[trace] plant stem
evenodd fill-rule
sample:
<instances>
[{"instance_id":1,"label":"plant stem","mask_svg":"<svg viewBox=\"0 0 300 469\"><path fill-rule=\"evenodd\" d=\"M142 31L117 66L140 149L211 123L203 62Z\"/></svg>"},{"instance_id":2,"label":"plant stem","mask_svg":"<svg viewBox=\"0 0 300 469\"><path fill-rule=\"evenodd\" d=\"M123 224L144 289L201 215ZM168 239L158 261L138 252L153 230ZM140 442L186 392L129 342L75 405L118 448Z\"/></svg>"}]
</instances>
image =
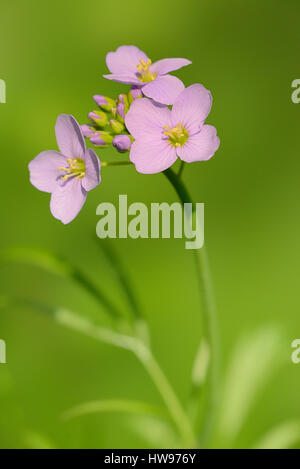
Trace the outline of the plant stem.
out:
<instances>
[{"instance_id":1,"label":"plant stem","mask_svg":"<svg viewBox=\"0 0 300 469\"><path fill-rule=\"evenodd\" d=\"M174 422L178 429L183 441L185 448L197 448L197 443L191 423L187 415L165 375L149 349L142 343L135 352L147 371L162 397Z\"/></svg>"},{"instance_id":2,"label":"plant stem","mask_svg":"<svg viewBox=\"0 0 300 469\"><path fill-rule=\"evenodd\" d=\"M128 350L133 352L143 365L151 378L162 397L171 416L182 438L185 448L196 448L196 442L192 427L188 418L177 397L162 370L149 349L142 341L137 338L121 334L101 327L97 327L86 319L84 319L66 310L58 310L55 314L57 321L65 326L78 331L103 342Z\"/></svg>"},{"instance_id":3,"label":"plant stem","mask_svg":"<svg viewBox=\"0 0 300 469\"><path fill-rule=\"evenodd\" d=\"M209 264L206 250L204 246L203 249L194 251L195 257L195 262L199 286L202 293L202 297L204 316L204 325L210 349L210 366L208 372L208 393L203 422L203 430L201 436L201 444L204 445L213 435L219 403L220 377L220 366L221 356L220 345L219 328L217 315L217 311L211 277Z\"/></svg>"},{"instance_id":4,"label":"plant stem","mask_svg":"<svg viewBox=\"0 0 300 469\"><path fill-rule=\"evenodd\" d=\"M218 404L219 390L219 371L220 365L219 334L216 307L209 266L208 259L204 245L202 248L194 251L194 252L199 288L202 295L205 333L209 344L211 361L208 374L208 401L205 407L205 413L203 423L203 428L201 434L202 445L211 437L214 426ZM174 188L182 204L187 203L193 203L192 199L185 186L178 176L171 168L163 172Z\"/></svg>"},{"instance_id":5,"label":"plant stem","mask_svg":"<svg viewBox=\"0 0 300 469\"><path fill-rule=\"evenodd\" d=\"M83 287L85 288L87 292L93 296L99 303L102 306L108 311L113 319L121 319L125 316L122 313L100 289L93 284L80 270L74 269L72 273L72 278L76 281Z\"/></svg>"},{"instance_id":6,"label":"plant stem","mask_svg":"<svg viewBox=\"0 0 300 469\"><path fill-rule=\"evenodd\" d=\"M101 249L110 265L117 279L120 286L123 290L127 298L129 306L130 306L133 313L133 316L137 319L141 319L143 316L141 312L140 306L135 294L135 290L133 286L130 281L129 275L128 273L116 252L112 248L112 247L108 242L104 243L97 243L97 246Z\"/></svg>"},{"instance_id":7,"label":"plant stem","mask_svg":"<svg viewBox=\"0 0 300 469\"><path fill-rule=\"evenodd\" d=\"M184 169L185 163L184 161L181 161L179 170L177 174L179 179L180 177L181 179L182 174Z\"/></svg>"},{"instance_id":8,"label":"plant stem","mask_svg":"<svg viewBox=\"0 0 300 469\"><path fill-rule=\"evenodd\" d=\"M105 161L101 161L101 167L116 166L117 166L131 165L134 164L129 161L115 161L109 162Z\"/></svg>"},{"instance_id":9,"label":"plant stem","mask_svg":"<svg viewBox=\"0 0 300 469\"><path fill-rule=\"evenodd\" d=\"M176 192L182 204L187 203L192 203L193 205L193 201L183 182L181 181L179 176L170 168L166 170L165 169L164 174L172 185Z\"/></svg>"}]
</instances>

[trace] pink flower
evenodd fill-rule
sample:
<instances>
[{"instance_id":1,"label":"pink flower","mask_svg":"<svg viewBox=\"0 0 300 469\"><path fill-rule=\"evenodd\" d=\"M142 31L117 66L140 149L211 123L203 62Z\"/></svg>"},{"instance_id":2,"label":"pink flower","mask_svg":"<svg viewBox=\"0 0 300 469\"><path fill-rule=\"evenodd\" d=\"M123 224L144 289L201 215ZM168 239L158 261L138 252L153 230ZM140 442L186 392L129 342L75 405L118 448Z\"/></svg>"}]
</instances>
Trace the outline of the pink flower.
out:
<instances>
[{"instance_id":1,"label":"pink flower","mask_svg":"<svg viewBox=\"0 0 300 469\"><path fill-rule=\"evenodd\" d=\"M106 78L118 82L135 86L141 88L144 95L160 103L170 105L174 102L176 98L184 88L183 83L176 77L169 75L169 72L182 68L184 66L191 64L191 61L181 58L174 58L159 60L153 64L146 54L135 46L121 46L114 52L107 53L106 60L107 66L112 74L103 76Z\"/></svg>"},{"instance_id":2,"label":"pink flower","mask_svg":"<svg viewBox=\"0 0 300 469\"><path fill-rule=\"evenodd\" d=\"M61 153L53 150L45 151L36 156L29 164L30 177L30 181L38 190L51 193L50 209L53 216L66 224L72 221L83 207L87 196L87 192L93 189L100 184L100 161L95 152L91 149L87 150L82 132L79 125L73 116L63 114L58 116L55 129L57 142L60 149Z\"/></svg>"},{"instance_id":3,"label":"pink flower","mask_svg":"<svg viewBox=\"0 0 300 469\"><path fill-rule=\"evenodd\" d=\"M212 101L211 93L199 84L194 84L180 93L171 110L166 106L159 105L146 98L139 99L132 104L125 118L126 127L135 139L130 149L130 159L135 165L138 172L143 173L156 173L166 170L179 158L186 162L205 161L211 158L219 147L220 141L216 134L216 130L213 126L204 124L205 120L210 112Z\"/></svg>"}]
</instances>

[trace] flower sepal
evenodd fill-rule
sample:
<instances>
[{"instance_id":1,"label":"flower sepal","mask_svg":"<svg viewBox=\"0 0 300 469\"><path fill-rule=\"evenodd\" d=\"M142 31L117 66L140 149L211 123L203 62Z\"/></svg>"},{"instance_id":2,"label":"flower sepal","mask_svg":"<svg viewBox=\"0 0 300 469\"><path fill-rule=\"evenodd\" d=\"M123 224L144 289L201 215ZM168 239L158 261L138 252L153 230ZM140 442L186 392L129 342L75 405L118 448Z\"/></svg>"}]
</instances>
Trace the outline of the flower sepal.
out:
<instances>
[{"instance_id":1,"label":"flower sepal","mask_svg":"<svg viewBox=\"0 0 300 469\"><path fill-rule=\"evenodd\" d=\"M98 111L93 111L88 114L88 116L92 123L101 128L103 128L107 125L108 121L108 118L106 113L102 111L96 110Z\"/></svg>"},{"instance_id":2,"label":"flower sepal","mask_svg":"<svg viewBox=\"0 0 300 469\"><path fill-rule=\"evenodd\" d=\"M109 122L109 124L111 131L115 134L121 134L125 129L125 127L123 123L115 119L111 119Z\"/></svg>"},{"instance_id":3,"label":"flower sepal","mask_svg":"<svg viewBox=\"0 0 300 469\"><path fill-rule=\"evenodd\" d=\"M94 95L93 98L96 104L103 110L107 112L111 112L115 107L116 109L116 101L111 98L101 95Z\"/></svg>"}]
</instances>

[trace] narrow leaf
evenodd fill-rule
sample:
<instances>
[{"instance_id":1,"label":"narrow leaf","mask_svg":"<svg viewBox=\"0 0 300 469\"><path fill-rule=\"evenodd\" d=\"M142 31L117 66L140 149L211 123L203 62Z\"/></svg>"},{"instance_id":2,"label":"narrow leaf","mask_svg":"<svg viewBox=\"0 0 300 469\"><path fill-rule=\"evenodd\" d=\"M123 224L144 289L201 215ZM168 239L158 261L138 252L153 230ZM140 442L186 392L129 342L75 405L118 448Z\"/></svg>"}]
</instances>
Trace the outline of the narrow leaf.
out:
<instances>
[{"instance_id":1,"label":"narrow leaf","mask_svg":"<svg viewBox=\"0 0 300 469\"><path fill-rule=\"evenodd\" d=\"M17 298L10 301L11 304L19 305L22 307L28 307L40 313L51 315L55 321L59 324L102 342L108 344L133 352L137 348L139 343L137 341L134 337L129 336L116 332L110 328L100 327L89 320L66 309L62 308L56 308L50 305L37 302L33 300L23 299Z\"/></svg>"},{"instance_id":2,"label":"narrow leaf","mask_svg":"<svg viewBox=\"0 0 300 469\"><path fill-rule=\"evenodd\" d=\"M143 438L152 448L165 449L163 448L173 449L177 449L181 447L181 443L179 438L171 422L161 420L148 415L149 416L141 416L136 415L131 417L128 422L131 429L135 434Z\"/></svg>"},{"instance_id":3,"label":"narrow leaf","mask_svg":"<svg viewBox=\"0 0 300 469\"><path fill-rule=\"evenodd\" d=\"M281 424L273 428L265 435L261 439L254 447L256 449L290 449L300 442L300 421L289 421Z\"/></svg>"},{"instance_id":4,"label":"narrow leaf","mask_svg":"<svg viewBox=\"0 0 300 469\"><path fill-rule=\"evenodd\" d=\"M209 365L210 359L210 350L209 345L206 338L203 338L200 343L194 362L192 372L192 383L195 388L199 388L204 384L206 377Z\"/></svg>"},{"instance_id":5,"label":"narrow leaf","mask_svg":"<svg viewBox=\"0 0 300 469\"><path fill-rule=\"evenodd\" d=\"M220 433L224 441L232 441L239 433L252 406L259 393L270 379L280 360L280 352L279 347L281 343L279 333L276 327L269 327L256 332L251 336L241 341L236 347L229 365L225 381L221 411L220 426Z\"/></svg>"},{"instance_id":6,"label":"narrow leaf","mask_svg":"<svg viewBox=\"0 0 300 469\"><path fill-rule=\"evenodd\" d=\"M28 449L39 449L37 450L46 449L55 449L55 446L48 438L41 434L33 431L27 431L24 435L23 439L25 444Z\"/></svg>"},{"instance_id":7,"label":"narrow leaf","mask_svg":"<svg viewBox=\"0 0 300 469\"><path fill-rule=\"evenodd\" d=\"M11 262L20 262L39 267L50 273L71 279L77 283L96 299L99 304L107 310L114 318L122 315L99 287L94 285L94 284L79 268L61 256L52 252L47 251L35 248L19 247L12 247L2 251L0 255L0 262L4 263Z\"/></svg>"},{"instance_id":8,"label":"narrow leaf","mask_svg":"<svg viewBox=\"0 0 300 469\"><path fill-rule=\"evenodd\" d=\"M61 417L65 420L71 420L71 419L90 414L108 412L122 412L129 413L144 414L158 417L166 419L168 416L167 412L163 409L149 404L135 401L119 400L99 400L85 403L75 407L65 412Z\"/></svg>"},{"instance_id":9,"label":"narrow leaf","mask_svg":"<svg viewBox=\"0 0 300 469\"><path fill-rule=\"evenodd\" d=\"M129 274L123 263L121 262L120 258L107 241L105 242L97 243L97 246L100 247L106 258L109 264L111 269L115 276L120 286L124 292L127 299L129 305L133 313L136 318L141 318L141 309L137 299L136 291L131 282Z\"/></svg>"}]
</instances>

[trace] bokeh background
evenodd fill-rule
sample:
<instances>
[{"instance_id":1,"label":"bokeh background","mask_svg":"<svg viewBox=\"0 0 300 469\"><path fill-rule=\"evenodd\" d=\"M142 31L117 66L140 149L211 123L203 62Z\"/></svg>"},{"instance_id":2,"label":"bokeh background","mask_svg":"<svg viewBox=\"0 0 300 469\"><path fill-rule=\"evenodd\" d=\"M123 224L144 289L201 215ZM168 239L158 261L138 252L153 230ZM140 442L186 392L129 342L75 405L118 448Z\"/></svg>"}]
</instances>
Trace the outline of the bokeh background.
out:
<instances>
[{"instance_id":1,"label":"bokeh background","mask_svg":"<svg viewBox=\"0 0 300 469\"><path fill-rule=\"evenodd\" d=\"M123 89L121 85L104 80L106 53L122 44L136 44L154 60L166 57L187 57L194 64L175 73L188 85L199 81L213 92L214 102L209 122L217 127L221 140L220 150L209 163L187 165L183 178L196 201L205 203L205 232L218 308L222 345L222 374L224 378L219 435L210 445L249 448L258 445L300 447L300 413L299 402L300 366L291 362L291 342L300 336L299 295L299 187L300 151L299 124L300 106L291 102L291 82L299 77L299 2L273 0L241 2L237 0L173 0L89 2L53 0L46 4L36 0L1 3L1 59L0 76L7 84L7 104L0 104L1 134L1 248L12 246L34 246L58 252L77 265L118 303L123 304L122 296L95 234L97 205L103 201L117 202L119 194L128 194L129 202L176 201L176 195L163 175L143 176L130 167L103 169L101 186L89 194L86 206L74 222L65 227L50 215L48 194L40 193L29 184L27 164L41 150L56 149L54 126L58 113L73 114L82 124L93 107L92 94L117 96ZM163 423L147 422L141 417L115 413L97 414L64 422L60 416L66 409L89 400L120 398L140 400L160 405L161 400L144 370L132 355L62 328L45 315L28 306L12 305L8 299L18 297L67 308L107 325L105 311L77 285L28 265L1 265L1 284L0 337L7 342L7 365L0 365L0 447L5 448L144 448L168 445ZM184 249L183 240L128 240L110 242L127 269L151 329L154 352L183 403L187 402L192 364L202 334L201 307L192 254ZM119 156L109 149L101 152L102 159L114 159Z\"/></svg>"}]
</instances>

